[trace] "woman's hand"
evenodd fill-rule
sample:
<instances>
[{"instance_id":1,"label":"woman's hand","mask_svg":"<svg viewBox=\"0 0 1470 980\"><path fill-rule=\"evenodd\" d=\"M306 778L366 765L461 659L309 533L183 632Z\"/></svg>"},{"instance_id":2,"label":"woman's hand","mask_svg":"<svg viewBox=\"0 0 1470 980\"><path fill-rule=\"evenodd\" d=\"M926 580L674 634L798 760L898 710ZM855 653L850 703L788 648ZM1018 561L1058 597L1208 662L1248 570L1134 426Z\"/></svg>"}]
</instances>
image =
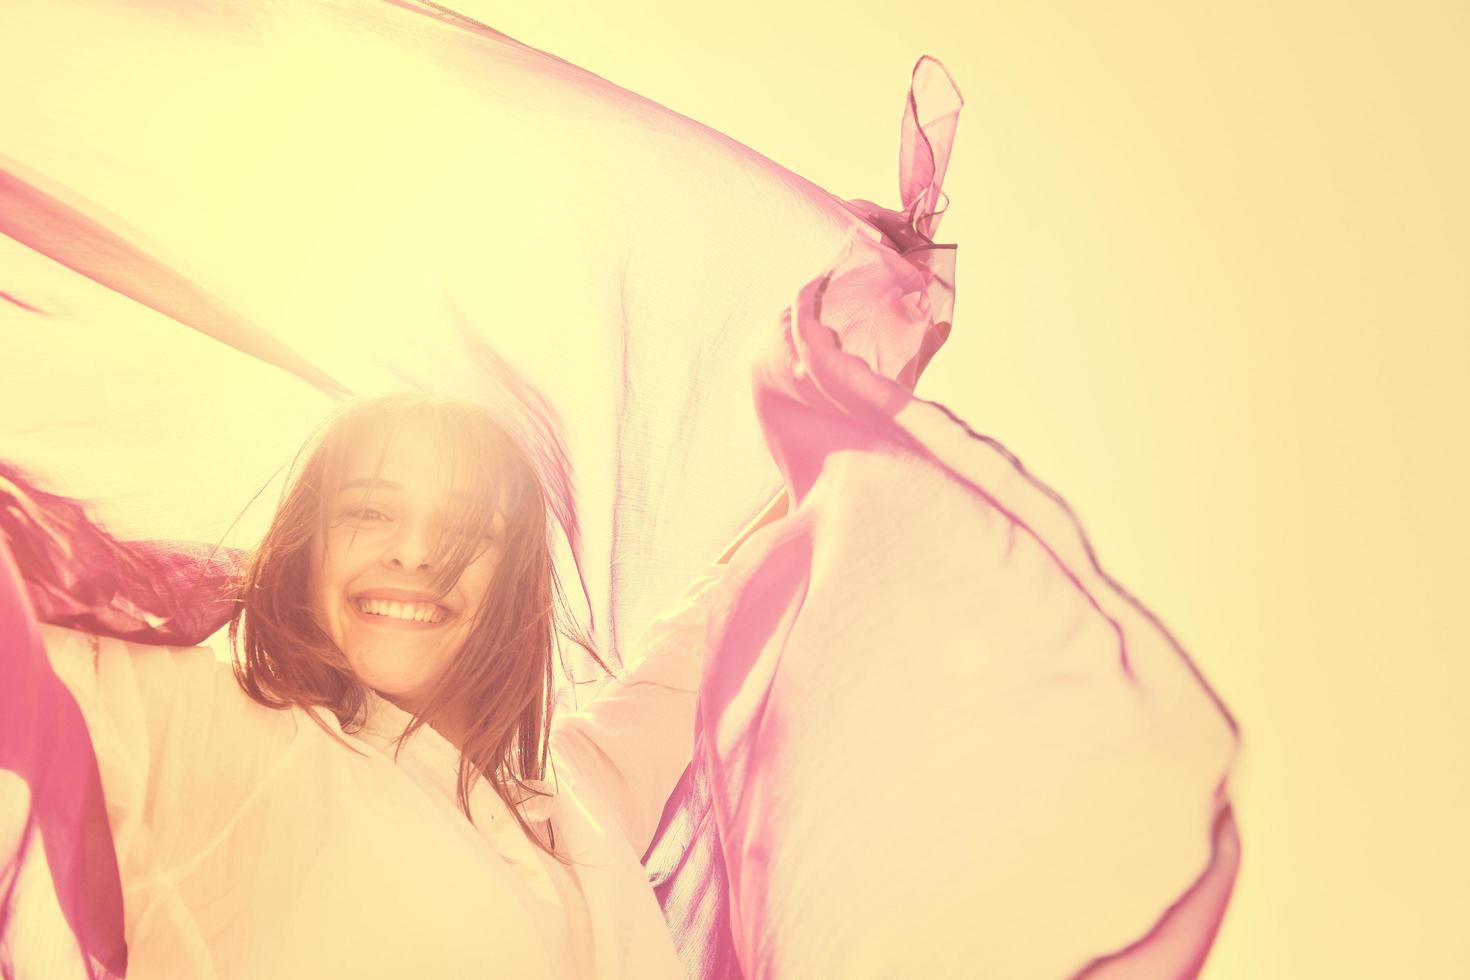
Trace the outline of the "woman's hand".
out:
<instances>
[{"instance_id":1,"label":"woman's hand","mask_svg":"<svg viewBox=\"0 0 1470 980\"><path fill-rule=\"evenodd\" d=\"M789 496L784 487L780 492L753 522L742 531L715 564L725 564L739 548L755 531L788 513L789 505Z\"/></svg>"}]
</instances>

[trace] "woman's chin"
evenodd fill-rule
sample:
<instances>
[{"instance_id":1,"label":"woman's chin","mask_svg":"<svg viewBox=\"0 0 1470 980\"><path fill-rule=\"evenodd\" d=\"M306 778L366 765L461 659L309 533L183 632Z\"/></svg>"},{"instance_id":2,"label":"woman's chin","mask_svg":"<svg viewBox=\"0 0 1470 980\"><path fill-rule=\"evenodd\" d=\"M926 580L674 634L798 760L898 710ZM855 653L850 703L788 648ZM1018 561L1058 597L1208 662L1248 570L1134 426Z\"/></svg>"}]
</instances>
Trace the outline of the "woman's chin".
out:
<instances>
[{"instance_id":1,"label":"woman's chin","mask_svg":"<svg viewBox=\"0 0 1470 980\"><path fill-rule=\"evenodd\" d=\"M396 692L377 687L372 687L379 697L400 709L410 714L415 714L421 703L420 699L410 693Z\"/></svg>"},{"instance_id":2,"label":"woman's chin","mask_svg":"<svg viewBox=\"0 0 1470 980\"><path fill-rule=\"evenodd\" d=\"M380 651L363 654L348 655L354 671L363 682L385 699L401 706L421 699L422 693L429 685L430 678L425 677L421 670L405 669L402 655L388 654Z\"/></svg>"}]
</instances>

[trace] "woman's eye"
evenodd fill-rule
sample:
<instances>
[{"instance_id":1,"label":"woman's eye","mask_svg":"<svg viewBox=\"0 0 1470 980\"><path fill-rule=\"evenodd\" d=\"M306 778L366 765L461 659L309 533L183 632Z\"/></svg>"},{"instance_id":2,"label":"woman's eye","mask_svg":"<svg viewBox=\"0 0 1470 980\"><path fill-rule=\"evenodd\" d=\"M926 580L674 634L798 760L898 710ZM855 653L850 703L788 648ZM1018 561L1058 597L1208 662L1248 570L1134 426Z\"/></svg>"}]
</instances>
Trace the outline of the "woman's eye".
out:
<instances>
[{"instance_id":1,"label":"woman's eye","mask_svg":"<svg viewBox=\"0 0 1470 980\"><path fill-rule=\"evenodd\" d=\"M361 507L352 509L346 512L347 516L362 519L368 519L372 520L381 519L387 520L387 515L373 508L363 508Z\"/></svg>"}]
</instances>

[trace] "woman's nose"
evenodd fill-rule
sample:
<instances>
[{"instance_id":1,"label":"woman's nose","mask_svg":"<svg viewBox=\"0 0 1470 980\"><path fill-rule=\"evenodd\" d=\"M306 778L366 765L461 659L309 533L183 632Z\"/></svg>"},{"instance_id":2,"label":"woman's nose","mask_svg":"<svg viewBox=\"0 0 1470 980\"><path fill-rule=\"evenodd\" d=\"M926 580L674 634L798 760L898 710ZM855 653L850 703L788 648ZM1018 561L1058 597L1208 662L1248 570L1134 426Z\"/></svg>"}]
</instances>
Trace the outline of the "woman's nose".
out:
<instances>
[{"instance_id":1,"label":"woman's nose","mask_svg":"<svg viewBox=\"0 0 1470 980\"><path fill-rule=\"evenodd\" d=\"M406 524L401 533L392 540L385 556L387 564L395 568L405 568L417 571L433 571L432 562L436 537L433 529L422 524Z\"/></svg>"}]
</instances>

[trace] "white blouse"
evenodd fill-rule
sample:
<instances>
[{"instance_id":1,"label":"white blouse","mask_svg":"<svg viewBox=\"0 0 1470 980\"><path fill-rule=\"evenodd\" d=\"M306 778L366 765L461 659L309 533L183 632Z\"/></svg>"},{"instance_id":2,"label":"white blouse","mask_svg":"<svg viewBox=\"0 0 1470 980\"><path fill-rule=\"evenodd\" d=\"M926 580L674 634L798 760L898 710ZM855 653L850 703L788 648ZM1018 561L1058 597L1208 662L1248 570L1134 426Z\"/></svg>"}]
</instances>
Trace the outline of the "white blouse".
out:
<instances>
[{"instance_id":1,"label":"white blouse","mask_svg":"<svg viewBox=\"0 0 1470 980\"><path fill-rule=\"evenodd\" d=\"M585 708L553 718L549 798L532 797L521 806L528 821L551 820L558 850L576 863L565 867L530 842L484 778L471 792L472 824L458 807L454 790L459 751L428 725L407 740L395 764L392 740L408 724L408 714L374 695L363 731L345 735L332 713L320 709L271 710L251 700L211 649L146 646L48 625L40 627L53 667L81 706L96 752L122 879L130 980L229 978L516 978L586 977L655 980L683 976L671 938L640 860L652 839L664 804L690 759L707 608L725 565L705 567L675 605L646 629L623 670ZM310 710L358 752L347 751L306 714Z\"/></svg>"}]
</instances>

